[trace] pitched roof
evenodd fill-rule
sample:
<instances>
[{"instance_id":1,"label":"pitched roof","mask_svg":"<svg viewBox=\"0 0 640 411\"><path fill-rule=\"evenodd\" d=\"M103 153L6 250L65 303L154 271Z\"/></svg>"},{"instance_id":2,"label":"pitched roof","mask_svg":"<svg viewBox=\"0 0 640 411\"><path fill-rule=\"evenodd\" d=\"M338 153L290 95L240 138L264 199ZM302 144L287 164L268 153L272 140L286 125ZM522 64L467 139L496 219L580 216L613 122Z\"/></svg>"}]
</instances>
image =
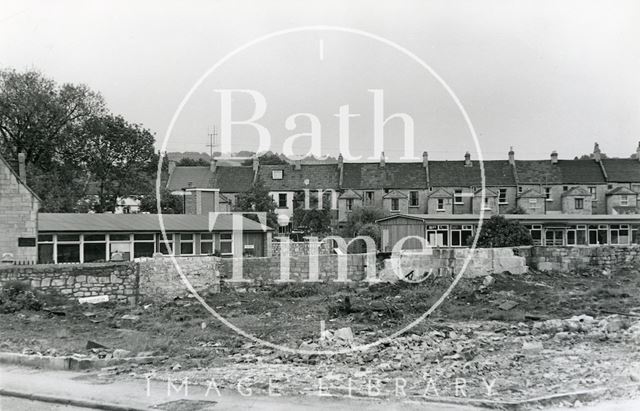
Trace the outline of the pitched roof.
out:
<instances>
[{"instance_id":1,"label":"pitched roof","mask_svg":"<svg viewBox=\"0 0 640 411\"><path fill-rule=\"evenodd\" d=\"M177 166L170 175L167 184L167 188L171 191L182 190L186 188L218 188L222 192L243 192L249 190L253 182L253 171L252 167L242 166L217 166L215 172L212 173L209 166Z\"/></svg>"},{"instance_id":2,"label":"pitched roof","mask_svg":"<svg viewBox=\"0 0 640 411\"><path fill-rule=\"evenodd\" d=\"M605 184L606 182L604 175L601 168L600 164L593 160L558 160L558 166L561 171L562 179L562 183L569 184L589 184L587 183Z\"/></svg>"},{"instance_id":3,"label":"pitched roof","mask_svg":"<svg viewBox=\"0 0 640 411\"><path fill-rule=\"evenodd\" d=\"M562 193L562 197L570 196L574 196L587 197L591 195L591 193L585 189L581 187L572 187L572 188Z\"/></svg>"},{"instance_id":4,"label":"pitched roof","mask_svg":"<svg viewBox=\"0 0 640 411\"><path fill-rule=\"evenodd\" d=\"M424 189L427 187L426 176L426 172L421 162L403 163L393 163L387 162L384 167L380 167L380 163L344 163L342 187L356 189L382 189L386 188L395 189Z\"/></svg>"},{"instance_id":5,"label":"pitched roof","mask_svg":"<svg viewBox=\"0 0 640 411\"><path fill-rule=\"evenodd\" d=\"M606 195L636 195L639 194L625 187L620 186L612 189L607 192Z\"/></svg>"},{"instance_id":6,"label":"pitched roof","mask_svg":"<svg viewBox=\"0 0 640 411\"><path fill-rule=\"evenodd\" d=\"M485 197L498 197L498 194L494 191L490 189L486 188L485 189ZM482 194L482 189L478 189L474 192L474 196L480 197Z\"/></svg>"},{"instance_id":7,"label":"pitched roof","mask_svg":"<svg viewBox=\"0 0 640 411\"><path fill-rule=\"evenodd\" d=\"M516 160L516 167L518 175L519 183L524 184L563 184L561 170L557 165L552 164L550 160Z\"/></svg>"},{"instance_id":8,"label":"pitched roof","mask_svg":"<svg viewBox=\"0 0 640 411\"><path fill-rule=\"evenodd\" d=\"M528 189L519 195L518 198L542 198L546 197L546 195L541 193L536 190L532 189Z\"/></svg>"},{"instance_id":9,"label":"pitched roof","mask_svg":"<svg viewBox=\"0 0 640 411\"><path fill-rule=\"evenodd\" d=\"M339 174L337 164L301 164L299 170L293 165L285 164L287 165L260 165L258 175L264 182L266 187L271 191L296 191L306 189L337 189L339 182ZM273 180L272 175L273 170L282 170L283 174L282 179Z\"/></svg>"},{"instance_id":10,"label":"pitched roof","mask_svg":"<svg viewBox=\"0 0 640 411\"><path fill-rule=\"evenodd\" d=\"M359 194L354 191L350 189L346 189L339 197L341 199L362 199L362 198Z\"/></svg>"},{"instance_id":11,"label":"pitched roof","mask_svg":"<svg viewBox=\"0 0 640 411\"><path fill-rule=\"evenodd\" d=\"M638 214L638 211L636 207L632 206L614 206L613 209L615 213L621 215Z\"/></svg>"},{"instance_id":12,"label":"pitched roof","mask_svg":"<svg viewBox=\"0 0 640 411\"><path fill-rule=\"evenodd\" d=\"M437 189L437 190L430 194L429 195L428 197L431 198L451 198L452 196L452 194L447 191L443 189Z\"/></svg>"},{"instance_id":13,"label":"pitched roof","mask_svg":"<svg viewBox=\"0 0 640 411\"><path fill-rule=\"evenodd\" d=\"M602 161L607 173L608 180L612 182L625 182L640 183L640 162L636 159L603 159Z\"/></svg>"},{"instance_id":14,"label":"pitched roof","mask_svg":"<svg viewBox=\"0 0 640 411\"><path fill-rule=\"evenodd\" d=\"M68 213L39 213L38 218L38 232L162 232L158 214L90 214ZM200 231L204 232L208 231L209 221L209 215L190 215L166 214L161 216L166 231L176 232L180 231L187 232ZM212 231L232 231L232 214L219 214L216 220ZM243 230L252 231L262 231L267 227L245 217L243 217Z\"/></svg>"},{"instance_id":15,"label":"pitched roof","mask_svg":"<svg viewBox=\"0 0 640 411\"><path fill-rule=\"evenodd\" d=\"M409 197L403 193L396 190L391 190L391 191L383 196L383 199L405 199Z\"/></svg>"},{"instance_id":16,"label":"pitched roof","mask_svg":"<svg viewBox=\"0 0 640 411\"><path fill-rule=\"evenodd\" d=\"M482 185L481 171L480 166L478 161L472 162L472 166L468 167L464 165L464 161L429 161L429 171L430 185L436 187L459 187L478 186ZM483 162L485 177L485 185L490 186L515 186L516 184L512 167L507 160L488 160Z\"/></svg>"}]
</instances>

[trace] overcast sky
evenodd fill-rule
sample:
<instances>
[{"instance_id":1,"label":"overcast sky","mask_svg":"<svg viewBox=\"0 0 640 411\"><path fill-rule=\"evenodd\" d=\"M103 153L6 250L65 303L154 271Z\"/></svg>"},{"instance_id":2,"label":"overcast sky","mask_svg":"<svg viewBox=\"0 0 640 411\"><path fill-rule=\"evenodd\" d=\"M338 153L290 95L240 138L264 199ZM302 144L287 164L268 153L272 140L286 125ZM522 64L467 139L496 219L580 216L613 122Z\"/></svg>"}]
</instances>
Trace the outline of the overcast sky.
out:
<instances>
[{"instance_id":1,"label":"overcast sky","mask_svg":"<svg viewBox=\"0 0 640 411\"><path fill-rule=\"evenodd\" d=\"M484 158L506 158L510 146L514 146L517 158L547 158L553 149L564 159L592 151L595 140L608 155L627 156L636 151L640 132L640 1L477 1L161 1L0 1L0 68L36 69L60 82L84 83L103 94L111 110L152 130L160 143L178 106L194 83L226 54L259 37L280 30L309 25L328 25L363 30L399 44L426 62L454 90L475 126ZM351 112L361 114L351 120L351 154L373 157L373 96L369 89L384 90L386 115L404 111L415 120L415 152L429 151L431 158L460 160L468 149L476 158L477 152L460 112L442 86L418 64L391 46L347 32L307 31L275 37L240 52L207 77L185 106L167 147L171 151L207 151L208 129L221 123L221 96L216 89L252 89L265 96L268 111L259 121L271 132L271 149L280 152L287 137L310 130L308 120L299 120L295 131L285 128L285 118L297 112L313 113L321 122L323 153L336 156L339 150L337 108L348 103ZM385 129L385 154L394 161L402 155L402 123L395 119ZM255 150L258 144L255 130L245 126L232 128L232 150ZM248 118L255 106L249 95L237 95L232 104L234 119ZM293 148L304 154L310 146L301 139Z\"/></svg>"}]
</instances>

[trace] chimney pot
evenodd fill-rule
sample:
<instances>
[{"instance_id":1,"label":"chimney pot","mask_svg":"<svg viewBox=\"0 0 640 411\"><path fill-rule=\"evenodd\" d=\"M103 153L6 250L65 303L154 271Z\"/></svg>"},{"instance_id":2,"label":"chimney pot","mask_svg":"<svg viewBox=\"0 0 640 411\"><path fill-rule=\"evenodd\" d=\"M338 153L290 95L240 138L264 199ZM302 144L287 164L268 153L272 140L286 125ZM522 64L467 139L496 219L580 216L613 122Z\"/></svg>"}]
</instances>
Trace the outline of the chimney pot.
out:
<instances>
[{"instance_id":1,"label":"chimney pot","mask_svg":"<svg viewBox=\"0 0 640 411\"><path fill-rule=\"evenodd\" d=\"M19 172L19 177L23 184L27 184L26 167L26 155L22 152L18 154Z\"/></svg>"},{"instance_id":2,"label":"chimney pot","mask_svg":"<svg viewBox=\"0 0 640 411\"><path fill-rule=\"evenodd\" d=\"M511 165L515 165L515 153L512 146L511 148L510 146L510 150L508 153L509 162Z\"/></svg>"},{"instance_id":3,"label":"chimney pot","mask_svg":"<svg viewBox=\"0 0 640 411\"><path fill-rule=\"evenodd\" d=\"M557 151L553 150L551 154L551 160L552 164L556 164L558 161L558 155Z\"/></svg>"},{"instance_id":4,"label":"chimney pot","mask_svg":"<svg viewBox=\"0 0 640 411\"><path fill-rule=\"evenodd\" d=\"M428 162L428 152L426 151L424 151L422 157L423 155L423 167L427 168L429 163Z\"/></svg>"},{"instance_id":5,"label":"chimney pot","mask_svg":"<svg viewBox=\"0 0 640 411\"><path fill-rule=\"evenodd\" d=\"M467 167L472 166L471 157L471 156L469 152L466 152L464 157L465 159L465 166Z\"/></svg>"},{"instance_id":6,"label":"chimney pot","mask_svg":"<svg viewBox=\"0 0 640 411\"><path fill-rule=\"evenodd\" d=\"M384 152L381 152L380 163L380 167L385 167L386 161Z\"/></svg>"},{"instance_id":7,"label":"chimney pot","mask_svg":"<svg viewBox=\"0 0 640 411\"><path fill-rule=\"evenodd\" d=\"M340 153L338 157L338 168L341 169L343 168L344 160L342 154Z\"/></svg>"},{"instance_id":8,"label":"chimney pot","mask_svg":"<svg viewBox=\"0 0 640 411\"><path fill-rule=\"evenodd\" d=\"M601 160L601 152L599 146L600 145L596 142L594 145L594 148L593 157L596 162L600 162Z\"/></svg>"}]
</instances>

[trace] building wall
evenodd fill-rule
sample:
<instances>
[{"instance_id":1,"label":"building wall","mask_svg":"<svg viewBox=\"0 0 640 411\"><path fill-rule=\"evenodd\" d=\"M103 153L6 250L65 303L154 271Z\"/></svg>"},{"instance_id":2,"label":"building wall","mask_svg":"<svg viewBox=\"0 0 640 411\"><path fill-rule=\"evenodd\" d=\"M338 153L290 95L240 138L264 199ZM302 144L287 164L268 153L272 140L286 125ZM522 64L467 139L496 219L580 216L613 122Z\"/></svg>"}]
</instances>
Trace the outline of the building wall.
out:
<instances>
[{"instance_id":1,"label":"building wall","mask_svg":"<svg viewBox=\"0 0 640 411\"><path fill-rule=\"evenodd\" d=\"M444 211L438 211L438 198L434 197L429 197L427 201L427 213L432 214L453 214L453 197L448 198L444 198Z\"/></svg>"},{"instance_id":2,"label":"building wall","mask_svg":"<svg viewBox=\"0 0 640 411\"><path fill-rule=\"evenodd\" d=\"M622 206L621 201L624 195L610 195L606 197L607 214L615 214L613 207ZM637 196L630 195L626 195L627 201L628 201L627 206L631 206L636 208L636 213L638 210L638 203Z\"/></svg>"},{"instance_id":3,"label":"building wall","mask_svg":"<svg viewBox=\"0 0 640 411\"><path fill-rule=\"evenodd\" d=\"M37 212L40 206L39 201L25 185L20 182L4 161L0 158L0 259L12 260L18 262L35 263L37 259L37 248L34 244L37 240ZM19 246L19 238L29 239L33 246Z\"/></svg>"},{"instance_id":4,"label":"building wall","mask_svg":"<svg viewBox=\"0 0 640 411\"><path fill-rule=\"evenodd\" d=\"M269 193L273 199L276 205L275 211L278 215L283 214L291 218L293 215L293 203L295 192L291 191L275 191ZM286 207L278 207L279 202L278 200L281 193L287 195L287 200Z\"/></svg>"},{"instance_id":5,"label":"building wall","mask_svg":"<svg viewBox=\"0 0 640 411\"><path fill-rule=\"evenodd\" d=\"M562 199L562 212L565 214L571 214L592 215L592 200L590 196L563 196ZM582 199L583 207L582 209L576 209L576 199Z\"/></svg>"},{"instance_id":6,"label":"building wall","mask_svg":"<svg viewBox=\"0 0 640 411\"><path fill-rule=\"evenodd\" d=\"M473 214L480 214L481 210L484 208L485 215L495 215L500 213L500 208L498 202L498 197L486 196L486 200L487 202L483 204L481 195L477 195L473 197Z\"/></svg>"},{"instance_id":7,"label":"building wall","mask_svg":"<svg viewBox=\"0 0 640 411\"><path fill-rule=\"evenodd\" d=\"M338 199L338 221L343 222L347 221L348 215L352 212L347 209L347 199ZM357 199L353 199L353 204L352 209L364 206L362 200Z\"/></svg>"},{"instance_id":8,"label":"building wall","mask_svg":"<svg viewBox=\"0 0 640 411\"><path fill-rule=\"evenodd\" d=\"M408 199L404 198L400 198L399 200L398 198L398 210L392 210L392 199L383 199L383 210L388 213L397 213L408 214L409 210L408 203Z\"/></svg>"},{"instance_id":9,"label":"building wall","mask_svg":"<svg viewBox=\"0 0 640 411\"><path fill-rule=\"evenodd\" d=\"M545 214L545 209L546 203L544 198L519 198L517 201L517 206L521 208L528 214ZM534 200L536 203L530 203L530 200Z\"/></svg>"}]
</instances>

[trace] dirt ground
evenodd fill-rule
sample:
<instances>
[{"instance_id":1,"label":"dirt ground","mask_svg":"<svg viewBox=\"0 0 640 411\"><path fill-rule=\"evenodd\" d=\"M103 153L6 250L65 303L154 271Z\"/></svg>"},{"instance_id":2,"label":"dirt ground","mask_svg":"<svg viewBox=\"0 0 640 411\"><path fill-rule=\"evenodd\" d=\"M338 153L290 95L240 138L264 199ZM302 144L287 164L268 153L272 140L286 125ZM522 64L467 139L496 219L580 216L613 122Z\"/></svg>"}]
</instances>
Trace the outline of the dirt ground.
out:
<instances>
[{"instance_id":1,"label":"dirt ground","mask_svg":"<svg viewBox=\"0 0 640 411\"><path fill-rule=\"evenodd\" d=\"M635 391L640 378L640 271L627 266L608 276L598 272L506 274L462 281L447 300L430 317L402 335L366 351L329 356L313 354L291 354L252 342L225 326L188 295L167 303L143 300L139 306L92 305L71 306L1 315L0 350L53 355L75 354L88 357L157 356L151 363L142 365L127 364L103 370L103 378L154 376L206 383L213 378L219 388L236 388L239 382L259 391L271 388L287 394L316 394L325 392L338 395L427 396L515 400L579 390L616 387L622 396ZM340 349L371 343L400 330L429 309L451 282L451 278L435 278L424 283L346 287L329 284L272 286L253 289L222 288L221 293L205 295L206 301L223 317L246 332L268 342L311 351ZM107 348L86 348L89 340Z\"/></svg>"}]
</instances>

